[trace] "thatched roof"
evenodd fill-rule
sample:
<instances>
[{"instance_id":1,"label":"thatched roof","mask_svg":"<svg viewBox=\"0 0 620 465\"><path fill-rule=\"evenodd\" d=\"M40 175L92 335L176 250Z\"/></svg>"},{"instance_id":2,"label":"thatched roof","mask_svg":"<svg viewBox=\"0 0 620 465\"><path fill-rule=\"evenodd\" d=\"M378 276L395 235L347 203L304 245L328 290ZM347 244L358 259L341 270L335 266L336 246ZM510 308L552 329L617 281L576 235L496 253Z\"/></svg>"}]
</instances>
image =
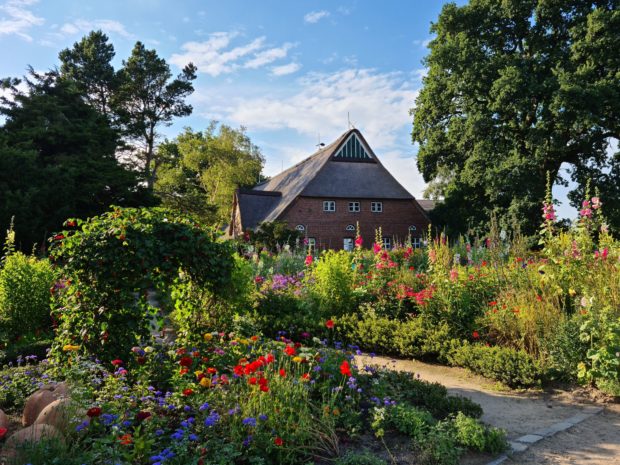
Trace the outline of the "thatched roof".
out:
<instances>
[{"instance_id":1,"label":"thatched roof","mask_svg":"<svg viewBox=\"0 0 620 465\"><path fill-rule=\"evenodd\" d=\"M256 186L251 190L241 190L237 192L237 200L243 229L255 227L261 223L277 220L298 196L340 198L394 199L415 199L412 195L403 187L398 182L380 162L358 129L350 129L332 143L320 149L308 158L268 180ZM347 147L354 147L353 154Z\"/></svg>"}]
</instances>

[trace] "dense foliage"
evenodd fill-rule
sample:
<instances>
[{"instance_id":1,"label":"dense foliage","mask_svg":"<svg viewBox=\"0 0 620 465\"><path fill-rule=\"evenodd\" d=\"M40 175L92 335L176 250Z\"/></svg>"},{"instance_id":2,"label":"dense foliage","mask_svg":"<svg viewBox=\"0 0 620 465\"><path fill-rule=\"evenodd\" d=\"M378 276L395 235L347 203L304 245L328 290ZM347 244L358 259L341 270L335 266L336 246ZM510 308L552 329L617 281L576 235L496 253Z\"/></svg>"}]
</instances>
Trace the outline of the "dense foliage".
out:
<instances>
[{"instance_id":1,"label":"dense foliage","mask_svg":"<svg viewBox=\"0 0 620 465\"><path fill-rule=\"evenodd\" d=\"M218 125L213 121L206 130L195 132L188 128L173 141L163 144L159 149L163 159L155 186L156 193L162 200L163 205L186 213L190 213L208 224L224 225L230 222L232 210L232 200L235 189L242 187L251 187L259 180L264 161L259 149L250 140L243 128L237 130L225 125Z\"/></svg>"},{"instance_id":2,"label":"dense foliage","mask_svg":"<svg viewBox=\"0 0 620 465\"><path fill-rule=\"evenodd\" d=\"M52 316L58 328L53 353L55 359L65 359L73 352L98 356L102 360L109 361L120 352L125 353L136 344L149 339L151 330L161 329L162 321L157 309L149 304L148 289L156 289L168 296L173 288L199 288L201 293L208 293L213 296L225 293L230 282L233 265L230 248L225 244L215 242L214 231L202 228L191 220L164 209L115 209L86 221L69 220L65 223L68 229L52 237L51 260L62 269L61 276L52 289L54 310ZM185 325L198 330L200 312L195 312ZM189 298L186 292L182 297Z\"/></svg>"},{"instance_id":3,"label":"dense foliage","mask_svg":"<svg viewBox=\"0 0 620 465\"><path fill-rule=\"evenodd\" d=\"M620 229L618 186L619 153L609 153L613 146L610 141L620 139L620 62L618 58L620 15L617 0L586 1L582 0L555 1L515 0L499 2L492 0L472 0L464 5L446 4L431 30L434 35L425 64L429 68L413 112L413 141L419 143L418 168L430 186L428 194L444 200L434 210L435 221L448 226L452 232L465 232L470 228L484 235L492 213L499 215L504 228L515 216L527 236L535 233L538 206L544 197L546 172L550 172L554 182L561 183L560 166L568 167L579 188L570 196L575 207L583 197L586 178L592 178L609 201L608 216L611 228Z\"/></svg>"}]
</instances>

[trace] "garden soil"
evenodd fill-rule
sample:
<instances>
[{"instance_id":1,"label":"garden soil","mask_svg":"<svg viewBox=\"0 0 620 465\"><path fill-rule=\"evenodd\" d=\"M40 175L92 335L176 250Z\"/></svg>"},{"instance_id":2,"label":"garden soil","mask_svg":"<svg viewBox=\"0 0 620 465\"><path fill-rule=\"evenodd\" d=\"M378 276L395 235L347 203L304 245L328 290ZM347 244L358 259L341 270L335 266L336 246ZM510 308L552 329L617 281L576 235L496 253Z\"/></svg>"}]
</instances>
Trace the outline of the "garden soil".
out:
<instances>
[{"instance_id":1,"label":"garden soil","mask_svg":"<svg viewBox=\"0 0 620 465\"><path fill-rule=\"evenodd\" d=\"M604 411L565 431L543 440L522 453L514 453L504 464L591 465L620 465L620 404L603 404L589 390L533 390L519 391L509 390L492 381L472 374L464 369L424 363L417 361L365 356L356 357L359 367L369 364L412 373L425 381L437 382L445 386L451 394L467 397L481 405L484 411L482 422L505 430L509 440L549 427L582 412L584 407L594 405L605 406ZM465 465L481 465L491 461L492 457L467 457L461 462Z\"/></svg>"}]
</instances>

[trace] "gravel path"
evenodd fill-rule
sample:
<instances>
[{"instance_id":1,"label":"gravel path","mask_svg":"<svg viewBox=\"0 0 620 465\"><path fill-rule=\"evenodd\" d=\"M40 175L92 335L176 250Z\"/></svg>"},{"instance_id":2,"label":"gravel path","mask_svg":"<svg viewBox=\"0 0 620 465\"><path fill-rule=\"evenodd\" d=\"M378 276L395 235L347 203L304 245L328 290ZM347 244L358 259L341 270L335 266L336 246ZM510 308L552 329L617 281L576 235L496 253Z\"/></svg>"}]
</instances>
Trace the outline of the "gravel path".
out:
<instances>
[{"instance_id":1,"label":"gravel path","mask_svg":"<svg viewBox=\"0 0 620 465\"><path fill-rule=\"evenodd\" d=\"M513 452L503 464L601 465L614 464L620 465L620 405L609 404L603 413L592 415L601 404L594 404L582 392L552 391L509 391L487 379L472 374L464 369L428 364L416 361L364 356L357 356L357 363L361 366L368 364L414 373L424 380L444 384L450 393L468 397L482 406L484 413L482 419L487 424L504 429L509 440L514 441L526 435L541 431L580 417L585 418L582 422L550 437L546 437L532 445L524 452ZM469 465L487 464L491 459L467 458L463 461Z\"/></svg>"}]
</instances>

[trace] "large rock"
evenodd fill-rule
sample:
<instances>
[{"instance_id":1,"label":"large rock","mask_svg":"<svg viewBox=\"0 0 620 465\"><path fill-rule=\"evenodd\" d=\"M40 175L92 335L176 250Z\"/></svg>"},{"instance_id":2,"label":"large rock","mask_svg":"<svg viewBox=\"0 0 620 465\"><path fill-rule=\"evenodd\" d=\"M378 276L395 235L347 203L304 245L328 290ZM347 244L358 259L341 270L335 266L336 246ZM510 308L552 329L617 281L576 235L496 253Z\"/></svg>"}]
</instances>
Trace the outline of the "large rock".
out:
<instances>
[{"instance_id":1,"label":"large rock","mask_svg":"<svg viewBox=\"0 0 620 465\"><path fill-rule=\"evenodd\" d=\"M35 444L43 440L52 440L65 442L62 435L55 427L45 424L40 424L36 425L33 425L16 432L8 438L2 450L2 458L14 458L18 456L20 447L27 446L28 443Z\"/></svg>"},{"instance_id":2,"label":"large rock","mask_svg":"<svg viewBox=\"0 0 620 465\"><path fill-rule=\"evenodd\" d=\"M22 418L22 424L25 426L29 426L34 423L43 409L55 400L60 399L67 398L69 393L67 384L63 382L58 383L51 383L43 386L26 400Z\"/></svg>"},{"instance_id":3,"label":"large rock","mask_svg":"<svg viewBox=\"0 0 620 465\"><path fill-rule=\"evenodd\" d=\"M70 399L62 398L64 399L58 399L47 405L38 416L33 425L46 424L54 427L61 432L66 432L70 426L71 422L71 403Z\"/></svg>"},{"instance_id":4,"label":"large rock","mask_svg":"<svg viewBox=\"0 0 620 465\"><path fill-rule=\"evenodd\" d=\"M8 416L1 410L0 411L0 428L4 428L8 429L10 424Z\"/></svg>"},{"instance_id":5,"label":"large rock","mask_svg":"<svg viewBox=\"0 0 620 465\"><path fill-rule=\"evenodd\" d=\"M32 394L26 401L23 412L22 419L22 424L25 426L29 426L33 424L45 407L55 401L56 398L51 390L39 390Z\"/></svg>"}]
</instances>

